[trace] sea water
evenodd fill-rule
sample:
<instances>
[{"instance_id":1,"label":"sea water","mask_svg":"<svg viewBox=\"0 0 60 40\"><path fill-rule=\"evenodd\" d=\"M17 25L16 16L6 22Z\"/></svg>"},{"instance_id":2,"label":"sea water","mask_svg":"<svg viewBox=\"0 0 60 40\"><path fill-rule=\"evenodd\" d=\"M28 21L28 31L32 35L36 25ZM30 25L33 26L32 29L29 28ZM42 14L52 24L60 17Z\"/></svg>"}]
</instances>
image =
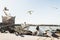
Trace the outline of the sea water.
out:
<instances>
[{"instance_id":1,"label":"sea water","mask_svg":"<svg viewBox=\"0 0 60 40\"><path fill-rule=\"evenodd\" d=\"M40 32L44 32L43 33L47 30L52 31L53 30L60 29L60 27L50 26L39 26L39 28ZM29 30L33 32L36 31L36 26L31 26L30 25Z\"/></svg>"}]
</instances>

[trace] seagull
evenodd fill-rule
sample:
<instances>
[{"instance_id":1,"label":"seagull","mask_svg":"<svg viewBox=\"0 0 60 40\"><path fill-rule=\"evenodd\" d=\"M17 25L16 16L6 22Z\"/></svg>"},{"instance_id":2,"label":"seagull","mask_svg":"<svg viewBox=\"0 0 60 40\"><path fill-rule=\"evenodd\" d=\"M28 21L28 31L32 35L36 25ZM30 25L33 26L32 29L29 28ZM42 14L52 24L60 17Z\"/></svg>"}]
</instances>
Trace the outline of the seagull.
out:
<instances>
[{"instance_id":1,"label":"seagull","mask_svg":"<svg viewBox=\"0 0 60 40\"><path fill-rule=\"evenodd\" d=\"M55 35L55 31L54 33L53 31L51 36L55 38L59 39L59 37L56 33Z\"/></svg>"},{"instance_id":2,"label":"seagull","mask_svg":"<svg viewBox=\"0 0 60 40\"><path fill-rule=\"evenodd\" d=\"M9 10L8 8L7 10L7 6L6 8L5 6L3 10L6 16L11 16L11 14L9 12L8 14Z\"/></svg>"},{"instance_id":3,"label":"seagull","mask_svg":"<svg viewBox=\"0 0 60 40\"><path fill-rule=\"evenodd\" d=\"M58 9L57 7L53 7L51 8Z\"/></svg>"},{"instance_id":4,"label":"seagull","mask_svg":"<svg viewBox=\"0 0 60 40\"><path fill-rule=\"evenodd\" d=\"M5 12L6 11L8 11L10 10L6 8L8 7L4 7Z\"/></svg>"},{"instance_id":5,"label":"seagull","mask_svg":"<svg viewBox=\"0 0 60 40\"><path fill-rule=\"evenodd\" d=\"M33 11L31 10L30 10L27 12L31 15Z\"/></svg>"}]
</instances>

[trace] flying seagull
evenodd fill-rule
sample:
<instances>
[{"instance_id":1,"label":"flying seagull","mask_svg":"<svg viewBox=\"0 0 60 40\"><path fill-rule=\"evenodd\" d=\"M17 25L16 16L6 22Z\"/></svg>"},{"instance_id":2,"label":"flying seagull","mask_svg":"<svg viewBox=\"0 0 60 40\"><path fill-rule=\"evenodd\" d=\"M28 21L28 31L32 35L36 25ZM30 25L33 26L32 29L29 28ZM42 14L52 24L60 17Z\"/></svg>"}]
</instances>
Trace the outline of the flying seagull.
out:
<instances>
[{"instance_id":1,"label":"flying seagull","mask_svg":"<svg viewBox=\"0 0 60 40\"><path fill-rule=\"evenodd\" d=\"M57 7L53 7L51 8L58 9Z\"/></svg>"},{"instance_id":2,"label":"flying seagull","mask_svg":"<svg viewBox=\"0 0 60 40\"><path fill-rule=\"evenodd\" d=\"M6 8L8 7L4 7L5 12L6 11L8 11L10 10Z\"/></svg>"},{"instance_id":3,"label":"flying seagull","mask_svg":"<svg viewBox=\"0 0 60 40\"><path fill-rule=\"evenodd\" d=\"M30 10L27 12L31 15L33 11L31 10Z\"/></svg>"}]
</instances>

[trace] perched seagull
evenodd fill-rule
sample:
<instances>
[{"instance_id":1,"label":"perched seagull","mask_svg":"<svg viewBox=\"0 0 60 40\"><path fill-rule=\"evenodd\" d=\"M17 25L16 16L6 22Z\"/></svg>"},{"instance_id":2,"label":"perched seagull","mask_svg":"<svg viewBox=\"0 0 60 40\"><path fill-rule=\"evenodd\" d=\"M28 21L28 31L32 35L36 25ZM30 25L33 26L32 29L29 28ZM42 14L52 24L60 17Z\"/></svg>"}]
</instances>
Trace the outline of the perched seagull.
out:
<instances>
[{"instance_id":1,"label":"perched seagull","mask_svg":"<svg viewBox=\"0 0 60 40\"><path fill-rule=\"evenodd\" d=\"M53 32L52 31L52 35L51 36L55 38L59 39L59 36Z\"/></svg>"},{"instance_id":2,"label":"perched seagull","mask_svg":"<svg viewBox=\"0 0 60 40\"><path fill-rule=\"evenodd\" d=\"M11 14L9 13L9 9L6 8L8 7L4 7L3 12L4 10L5 15L8 17L7 20L11 18Z\"/></svg>"},{"instance_id":3,"label":"perched seagull","mask_svg":"<svg viewBox=\"0 0 60 40\"><path fill-rule=\"evenodd\" d=\"M52 32L51 36L55 38L59 39L59 36L54 32L52 31L54 31L50 26L51 31L52 29L51 34Z\"/></svg>"}]
</instances>

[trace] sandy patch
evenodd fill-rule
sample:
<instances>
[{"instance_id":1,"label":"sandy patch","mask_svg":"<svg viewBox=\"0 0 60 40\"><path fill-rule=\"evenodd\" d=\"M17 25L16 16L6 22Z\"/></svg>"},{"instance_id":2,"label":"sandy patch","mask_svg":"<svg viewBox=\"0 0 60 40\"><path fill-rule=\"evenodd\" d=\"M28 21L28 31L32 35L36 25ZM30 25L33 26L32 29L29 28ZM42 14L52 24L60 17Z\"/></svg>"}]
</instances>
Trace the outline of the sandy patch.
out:
<instances>
[{"instance_id":1,"label":"sandy patch","mask_svg":"<svg viewBox=\"0 0 60 40\"><path fill-rule=\"evenodd\" d=\"M15 34L10 34L10 33L0 33L0 40L51 40L51 38L41 37L40 36L29 36L29 35L24 35L24 37L21 37L21 36L17 36ZM58 40L58 39L54 38L54 40ZM60 39L59 40L60 40Z\"/></svg>"}]
</instances>

